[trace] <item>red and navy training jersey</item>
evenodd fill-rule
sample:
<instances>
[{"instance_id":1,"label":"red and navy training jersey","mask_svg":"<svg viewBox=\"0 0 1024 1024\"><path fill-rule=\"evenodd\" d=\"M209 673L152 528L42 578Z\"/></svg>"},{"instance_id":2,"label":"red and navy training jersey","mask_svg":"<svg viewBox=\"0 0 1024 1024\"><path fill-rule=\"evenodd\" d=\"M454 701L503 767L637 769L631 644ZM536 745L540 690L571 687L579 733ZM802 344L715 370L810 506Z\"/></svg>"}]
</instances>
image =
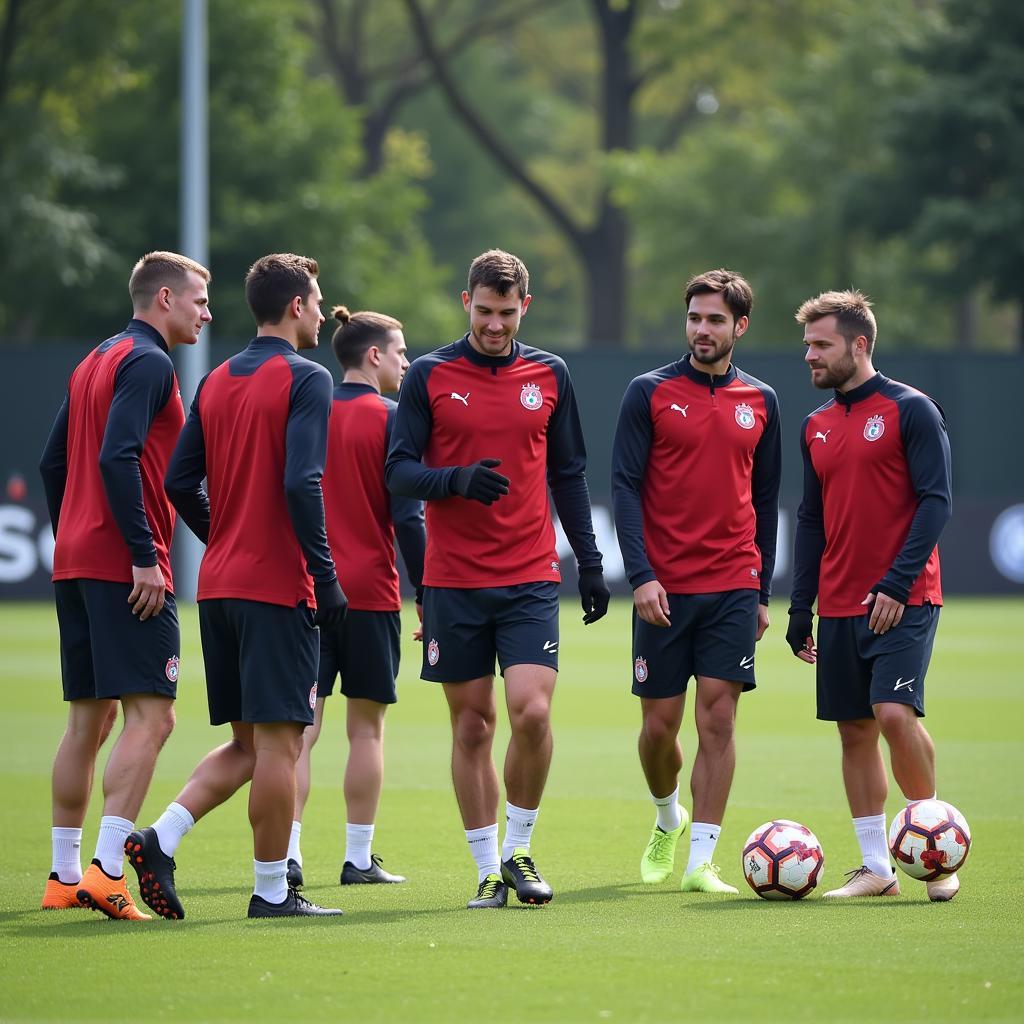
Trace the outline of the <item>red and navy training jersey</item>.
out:
<instances>
[{"instance_id":1,"label":"red and navy training jersey","mask_svg":"<svg viewBox=\"0 0 1024 1024\"><path fill-rule=\"evenodd\" d=\"M322 482L328 539L340 582L353 610L378 611L399 611L401 606L395 551L396 534L410 581L418 590L422 583L425 542L423 506L419 500L388 493L384 478L384 469L397 402L378 394L369 384L350 382L336 386L329 427L326 466Z\"/></svg>"},{"instance_id":2,"label":"red and navy training jersey","mask_svg":"<svg viewBox=\"0 0 1024 1024\"><path fill-rule=\"evenodd\" d=\"M870 610L862 603L870 592L882 592L908 605L942 604L938 539L951 513L951 460L944 416L940 407L924 393L879 374L846 394L840 392L804 420L800 441L804 467L803 499L798 512L795 546L792 608L810 611L817 594L819 615L830 617L858 616Z\"/></svg>"},{"instance_id":3,"label":"red and navy training jersey","mask_svg":"<svg viewBox=\"0 0 1024 1024\"><path fill-rule=\"evenodd\" d=\"M514 341L507 357L489 357L474 350L467 337L412 362L401 390L386 470L387 483L392 492L426 500L427 546L423 583L432 587L485 588L561 579L547 489L581 568L600 568L602 560L595 541L585 472L586 452L579 415L566 364L559 357ZM454 494L454 478L459 468L489 457L502 459L497 471L510 478L510 491L489 507Z\"/></svg>"},{"instance_id":4,"label":"red and navy training jersey","mask_svg":"<svg viewBox=\"0 0 1024 1024\"><path fill-rule=\"evenodd\" d=\"M159 565L169 590L174 591L169 554L175 519L174 510L163 490L164 473L185 419L179 388L165 342L157 330L141 320L132 319L124 331L100 344L77 366L43 452L40 467L55 539L53 580L82 578L132 583L132 566L149 567Z\"/></svg>"},{"instance_id":5,"label":"red and navy training jersey","mask_svg":"<svg viewBox=\"0 0 1024 1024\"><path fill-rule=\"evenodd\" d=\"M634 588L655 579L672 594L710 593L736 589L759 589L761 603L769 603L775 559L781 462L780 419L776 394L768 385L731 366L725 374L714 377L695 368L687 357L634 379L624 394L613 447L612 483L616 530L629 582Z\"/></svg>"},{"instance_id":6,"label":"red and navy training jersey","mask_svg":"<svg viewBox=\"0 0 1024 1024\"><path fill-rule=\"evenodd\" d=\"M199 574L198 599L239 598L279 605L316 607L312 582L331 582L336 575L327 540L321 482L324 466L333 381L328 370L302 357L284 339L260 335L241 352L213 370L201 382L167 473L165 488L186 524L207 544Z\"/></svg>"}]
</instances>

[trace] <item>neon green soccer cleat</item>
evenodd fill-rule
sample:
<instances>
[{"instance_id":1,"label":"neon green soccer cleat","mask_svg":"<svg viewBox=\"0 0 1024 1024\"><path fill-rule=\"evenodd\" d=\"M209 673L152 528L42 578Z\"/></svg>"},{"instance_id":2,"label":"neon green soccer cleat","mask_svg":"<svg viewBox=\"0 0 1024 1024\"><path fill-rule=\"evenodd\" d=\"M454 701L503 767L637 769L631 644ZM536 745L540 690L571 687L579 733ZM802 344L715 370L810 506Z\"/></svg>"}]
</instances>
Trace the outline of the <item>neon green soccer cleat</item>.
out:
<instances>
[{"instance_id":1,"label":"neon green soccer cleat","mask_svg":"<svg viewBox=\"0 0 1024 1024\"><path fill-rule=\"evenodd\" d=\"M655 824L640 863L641 880L646 884L657 884L668 878L672 874L677 843L684 833L689 823L687 812L681 808L681 821L677 828L667 832Z\"/></svg>"},{"instance_id":2,"label":"neon green soccer cleat","mask_svg":"<svg viewBox=\"0 0 1024 1024\"><path fill-rule=\"evenodd\" d=\"M705 862L697 868L683 877L681 884L681 890L685 892L698 892L720 894L738 894L738 890L720 879L720 868L710 862Z\"/></svg>"}]
</instances>

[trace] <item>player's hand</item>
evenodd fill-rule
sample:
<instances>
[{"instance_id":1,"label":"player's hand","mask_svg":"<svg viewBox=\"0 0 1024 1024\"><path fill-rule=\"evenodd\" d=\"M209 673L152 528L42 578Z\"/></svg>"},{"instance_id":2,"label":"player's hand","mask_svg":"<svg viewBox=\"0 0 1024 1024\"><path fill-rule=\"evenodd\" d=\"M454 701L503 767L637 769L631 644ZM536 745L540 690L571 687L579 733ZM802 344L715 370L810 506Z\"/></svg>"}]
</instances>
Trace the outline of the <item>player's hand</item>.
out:
<instances>
[{"instance_id":1,"label":"player's hand","mask_svg":"<svg viewBox=\"0 0 1024 1024\"><path fill-rule=\"evenodd\" d=\"M334 629L341 625L344 620L348 607L348 600L337 579L326 582L314 582L314 591L317 608L314 619L315 625L327 629Z\"/></svg>"},{"instance_id":2,"label":"player's hand","mask_svg":"<svg viewBox=\"0 0 1024 1024\"><path fill-rule=\"evenodd\" d=\"M789 625L786 635L786 640L795 655L802 660L809 664L815 664L817 656L817 649L814 643L813 632L813 616L810 611L802 610L791 610L789 614Z\"/></svg>"},{"instance_id":3,"label":"player's hand","mask_svg":"<svg viewBox=\"0 0 1024 1024\"><path fill-rule=\"evenodd\" d=\"M638 616L644 621L654 626L663 627L670 627L670 609L666 591L656 579L640 585L634 591L634 603Z\"/></svg>"},{"instance_id":4,"label":"player's hand","mask_svg":"<svg viewBox=\"0 0 1024 1024\"><path fill-rule=\"evenodd\" d=\"M600 619L606 614L610 598L610 592L605 582L602 569L598 568L580 569L578 585L581 597L581 602L584 613L583 620L584 624L590 624Z\"/></svg>"},{"instance_id":5,"label":"player's hand","mask_svg":"<svg viewBox=\"0 0 1024 1024\"><path fill-rule=\"evenodd\" d=\"M478 501L488 506L492 504L502 496L509 493L510 479L493 470L502 463L500 459L486 458L476 463L459 469L454 476L454 487L455 493L469 500Z\"/></svg>"},{"instance_id":6,"label":"player's hand","mask_svg":"<svg viewBox=\"0 0 1024 1024\"><path fill-rule=\"evenodd\" d=\"M759 604L757 616L757 627L755 637L755 642L759 641L770 626L770 622L768 612L768 606L764 604Z\"/></svg>"},{"instance_id":7,"label":"player's hand","mask_svg":"<svg viewBox=\"0 0 1024 1024\"><path fill-rule=\"evenodd\" d=\"M140 622L159 614L165 605L166 593L166 583L159 565L144 567L132 565L133 587L127 599L133 614L138 616Z\"/></svg>"},{"instance_id":8,"label":"player's hand","mask_svg":"<svg viewBox=\"0 0 1024 1024\"><path fill-rule=\"evenodd\" d=\"M418 627L413 631L412 640L422 642L423 636L423 628L422 624L423 620L423 608L422 603L418 602L415 604L418 620Z\"/></svg>"},{"instance_id":9,"label":"player's hand","mask_svg":"<svg viewBox=\"0 0 1024 1024\"><path fill-rule=\"evenodd\" d=\"M872 605L868 625L869 629L877 635L882 635L899 624L905 608L905 604L883 593L870 592L862 602L864 606Z\"/></svg>"}]
</instances>

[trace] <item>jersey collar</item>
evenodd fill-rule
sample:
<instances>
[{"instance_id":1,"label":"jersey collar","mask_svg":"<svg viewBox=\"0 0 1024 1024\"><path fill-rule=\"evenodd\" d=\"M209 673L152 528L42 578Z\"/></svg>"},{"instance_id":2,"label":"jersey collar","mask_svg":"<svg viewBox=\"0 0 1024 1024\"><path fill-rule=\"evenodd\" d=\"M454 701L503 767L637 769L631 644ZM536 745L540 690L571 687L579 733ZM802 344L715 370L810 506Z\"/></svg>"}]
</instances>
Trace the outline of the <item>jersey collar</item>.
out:
<instances>
[{"instance_id":1,"label":"jersey collar","mask_svg":"<svg viewBox=\"0 0 1024 1024\"><path fill-rule=\"evenodd\" d=\"M455 343L455 347L457 354L475 365L490 368L503 368L512 365L519 356L519 344L514 338L509 352L506 356L492 357L479 352L471 345L468 333Z\"/></svg>"},{"instance_id":2,"label":"jersey collar","mask_svg":"<svg viewBox=\"0 0 1024 1024\"><path fill-rule=\"evenodd\" d=\"M123 332L134 336L143 335L160 346L165 352L169 351L165 340L157 329L143 320L132 318Z\"/></svg>"},{"instance_id":3,"label":"jersey collar","mask_svg":"<svg viewBox=\"0 0 1024 1024\"><path fill-rule=\"evenodd\" d=\"M694 382L710 388L726 386L736 380L736 369L731 363L725 374L714 376L696 368L692 364L692 353L687 353L676 365L681 375L685 376Z\"/></svg>"},{"instance_id":4,"label":"jersey collar","mask_svg":"<svg viewBox=\"0 0 1024 1024\"><path fill-rule=\"evenodd\" d=\"M834 394L837 403L849 407L877 393L889 379L877 371L874 376L856 388L844 393L836 390Z\"/></svg>"},{"instance_id":5,"label":"jersey collar","mask_svg":"<svg viewBox=\"0 0 1024 1024\"><path fill-rule=\"evenodd\" d=\"M259 335L250 340L249 347L267 348L287 352L296 353L294 347L286 340L277 336L267 335Z\"/></svg>"}]
</instances>

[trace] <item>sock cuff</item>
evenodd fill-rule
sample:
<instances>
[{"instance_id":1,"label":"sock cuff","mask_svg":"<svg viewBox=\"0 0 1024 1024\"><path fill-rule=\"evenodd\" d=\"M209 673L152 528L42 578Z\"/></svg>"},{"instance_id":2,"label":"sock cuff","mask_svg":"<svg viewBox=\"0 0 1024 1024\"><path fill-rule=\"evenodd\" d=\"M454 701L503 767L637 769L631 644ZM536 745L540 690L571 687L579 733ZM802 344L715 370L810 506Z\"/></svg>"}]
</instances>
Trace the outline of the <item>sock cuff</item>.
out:
<instances>
[{"instance_id":1,"label":"sock cuff","mask_svg":"<svg viewBox=\"0 0 1024 1024\"><path fill-rule=\"evenodd\" d=\"M465 831L466 838L468 842L473 842L487 839L492 837L496 838L498 834L498 823L475 829Z\"/></svg>"},{"instance_id":2,"label":"sock cuff","mask_svg":"<svg viewBox=\"0 0 1024 1024\"><path fill-rule=\"evenodd\" d=\"M128 820L114 815L103 815L100 821L100 827L108 826L116 828L125 829L130 832L134 830L134 822Z\"/></svg>"},{"instance_id":3,"label":"sock cuff","mask_svg":"<svg viewBox=\"0 0 1024 1024\"><path fill-rule=\"evenodd\" d=\"M375 823L366 824L346 822L346 833L358 836L362 835L370 837L374 834L375 827Z\"/></svg>"},{"instance_id":4,"label":"sock cuff","mask_svg":"<svg viewBox=\"0 0 1024 1024\"><path fill-rule=\"evenodd\" d=\"M190 830L195 824L195 820L189 810L179 803L173 802L167 806L167 812L175 815L181 818Z\"/></svg>"},{"instance_id":5,"label":"sock cuff","mask_svg":"<svg viewBox=\"0 0 1024 1024\"><path fill-rule=\"evenodd\" d=\"M53 826L51 830L52 839L79 840L82 838L83 828L74 828Z\"/></svg>"},{"instance_id":6,"label":"sock cuff","mask_svg":"<svg viewBox=\"0 0 1024 1024\"><path fill-rule=\"evenodd\" d=\"M296 820L292 822L291 828L291 832L293 835L297 835L301 833L302 823Z\"/></svg>"},{"instance_id":7,"label":"sock cuff","mask_svg":"<svg viewBox=\"0 0 1024 1024\"><path fill-rule=\"evenodd\" d=\"M254 869L257 874L266 876L283 875L287 873L287 858L270 862L262 862L254 859Z\"/></svg>"},{"instance_id":8,"label":"sock cuff","mask_svg":"<svg viewBox=\"0 0 1024 1024\"><path fill-rule=\"evenodd\" d=\"M508 817L529 818L536 818L539 812L539 807L532 809L523 808L506 801L506 814Z\"/></svg>"},{"instance_id":9,"label":"sock cuff","mask_svg":"<svg viewBox=\"0 0 1024 1024\"><path fill-rule=\"evenodd\" d=\"M852 818L855 829L881 829L884 831L886 827L886 822L885 813L880 814Z\"/></svg>"},{"instance_id":10,"label":"sock cuff","mask_svg":"<svg viewBox=\"0 0 1024 1024\"><path fill-rule=\"evenodd\" d=\"M651 797L653 803L657 806L668 806L674 803L678 804L679 794L678 784L674 791L665 797L656 797L652 792Z\"/></svg>"}]
</instances>

